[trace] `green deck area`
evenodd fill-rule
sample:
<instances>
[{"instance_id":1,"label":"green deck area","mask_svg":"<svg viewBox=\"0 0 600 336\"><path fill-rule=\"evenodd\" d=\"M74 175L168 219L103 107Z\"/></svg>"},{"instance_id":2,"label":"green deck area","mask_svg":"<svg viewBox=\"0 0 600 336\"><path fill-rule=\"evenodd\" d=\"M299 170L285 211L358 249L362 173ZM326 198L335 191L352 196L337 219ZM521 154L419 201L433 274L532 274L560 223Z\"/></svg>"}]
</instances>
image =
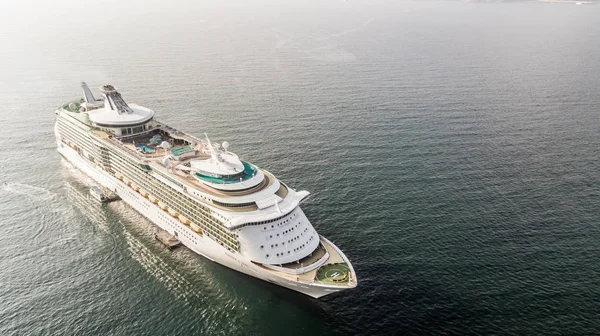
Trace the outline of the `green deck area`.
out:
<instances>
[{"instance_id":1,"label":"green deck area","mask_svg":"<svg viewBox=\"0 0 600 336\"><path fill-rule=\"evenodd\" d=\"M171 151L174 155L179 156L185 153L191 152L195 150L194 149L188 146L183 146L185 147L175 148L171 150Z\"/></svg>"},{"instance_id":2,"label":"green deck area","mask_svg":"<svg viewBox=\"0 0 600 336\"><path fill-rule=\"evenodd\" d=\"M318 269L315 278L315 280L322 282L337 283L347 283L350 279L350 269L347 263L337 263L333 264L328 264L323 266Z\"/></svg>"},{"instance_id":3,"label":"green deck area","mask_svg":"<svg viewBox=\"0 0 600 336\"><path fill-rule=\"evenodd\" d=\"M76 101L72 102L75 104L75 109L72 109L69 107L70 103L68 103L62 106L62 108L68 111L78 113L81 106L81 103Z\"/></svg>"},{"instance_id":4,"label":"green deck area","mask_svg":"<svg viewBox=\"0 0 600 336\"><path fill-rule=\"evenodd\" d=\"M242 161L244 168L242 172L235 175L229 176L222 176L220 177L210 176L197 172L194 174L195 178L200 180L218 184L225 184L236 183L244 181L249 179L255 176L256 172L256 168L252 167L251 165L247 163Z\"/></svg>"}]
</instances>

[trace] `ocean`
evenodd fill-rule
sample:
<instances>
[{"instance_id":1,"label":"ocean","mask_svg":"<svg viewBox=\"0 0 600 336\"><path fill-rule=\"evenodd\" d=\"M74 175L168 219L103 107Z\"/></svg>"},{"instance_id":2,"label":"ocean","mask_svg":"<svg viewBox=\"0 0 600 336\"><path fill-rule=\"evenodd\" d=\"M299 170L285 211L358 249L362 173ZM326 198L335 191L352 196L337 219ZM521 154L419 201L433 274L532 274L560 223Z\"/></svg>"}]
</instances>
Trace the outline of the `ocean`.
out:
<instances>
[{"instance_id":1,"label":"ocean","mask_svg":"<svg viewBox=\"0 0 600 336\"><path fill-rule=\"evenodd\" d=\"M123 1L101 0L89 3L70 1L9 3L0 5L0 103L0 215L0 335L600 335L600 24L600 6L575 4L360 1ZM121 201L101 206L88 198L90 179L65 163L57 152L53 131L55 108L80 96L80 81L85 81L94 89L104 84L115 84L127 101L155 109L158 120L200 137L205 132L216 141L227 141L240 157L270 171L293 188L312 192L302 207L317 231L337 244L351 260L358 276L359 287L316 300L233 271L182 248L169 252L153 238L153 225Z\"/></svg>"}]
</instances>

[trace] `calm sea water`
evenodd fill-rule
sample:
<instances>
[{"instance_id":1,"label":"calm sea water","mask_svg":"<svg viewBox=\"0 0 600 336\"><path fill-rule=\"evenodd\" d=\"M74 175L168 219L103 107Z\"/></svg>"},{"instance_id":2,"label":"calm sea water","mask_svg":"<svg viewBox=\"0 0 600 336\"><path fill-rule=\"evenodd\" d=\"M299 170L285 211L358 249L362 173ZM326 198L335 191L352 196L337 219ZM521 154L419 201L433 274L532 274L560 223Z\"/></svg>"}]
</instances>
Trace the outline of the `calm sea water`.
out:
<instances>
[{"instance_id":1,"label":"calm sea water","mask_svg":"<svg viewBox=\"0 0 600 336\"><path fill-rule=\"evenodd\" d=\"M100 1L1 5L0 66L0 149L0 277L0 335L227 335L426 334L579 335L600 334L600 24L600 7L533 3L505 4L363 1L299 2L295 4L143 1L127 2ZM120 88L125 100L153 108L160 120L193 134L207 133L216 141L228 140L240 156L271 171L294 188L310 190L313 195L302 206L318 231L344 249L359 275L359 288L315 300L242 275L181 249L170 253L152 238L152 224L121 202L101 207L86 197L90 180L60 160L53 137L54 109L61 103L80 96L79 83L83 79L93 88L110 82Z\"/></svg>"}]
</instances>

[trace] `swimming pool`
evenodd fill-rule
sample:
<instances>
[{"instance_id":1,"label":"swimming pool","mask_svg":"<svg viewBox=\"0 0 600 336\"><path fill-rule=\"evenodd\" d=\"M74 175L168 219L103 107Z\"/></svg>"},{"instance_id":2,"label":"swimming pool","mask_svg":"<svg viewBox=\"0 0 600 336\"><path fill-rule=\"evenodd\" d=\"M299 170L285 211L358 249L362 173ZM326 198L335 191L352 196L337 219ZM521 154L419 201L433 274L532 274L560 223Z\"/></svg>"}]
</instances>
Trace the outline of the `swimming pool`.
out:
<instances>
[{"instance_id":1,"label":"swimming pool","mask_svg":"<svg viewBox=\"0 0 600 336\"><path fill-rule=\"evenodd\" d=\"M249 179L253 177L256 173L256 168L247 163L242 161L243 167L244 165L244 170L240 173L233 175L217 177L205 175L198 172L194 173L194 177L199 180L211 183L220 184L227 184L241 182Z\"/></svg>"},{"instance_id":2,"label":"swimming pool","mask_svg":"<svg viewBox=\"0 0 600 336\"><path fill-rule=\"evenodd\" d=\"M173 155L178 156L189 152L194 151L194 149L188 146L183 146L185 147L176 148L172 149L171 152Z\"/></svg>"},{"instance_id":3,"label":"swimming pool","mask_svg":"<svg viewBox=\"0 0 600 336\"><path fill-rule=\"evenodd\" d=\"M149 147L145 145L141 144L142 145L137 145L136 148L138 150L145 154L148 153L154 153L155 151L155 149L151 147Z\"/></svg>"}]
</instances>

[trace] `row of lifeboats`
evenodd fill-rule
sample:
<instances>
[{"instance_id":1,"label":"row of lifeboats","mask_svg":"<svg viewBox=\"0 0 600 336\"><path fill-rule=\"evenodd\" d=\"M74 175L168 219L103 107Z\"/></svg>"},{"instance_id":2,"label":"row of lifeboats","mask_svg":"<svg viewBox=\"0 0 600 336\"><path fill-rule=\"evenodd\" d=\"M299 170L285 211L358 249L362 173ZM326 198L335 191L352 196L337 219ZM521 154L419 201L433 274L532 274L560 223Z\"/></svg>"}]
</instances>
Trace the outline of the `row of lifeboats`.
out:
<instances>
[{"instance_id":1,"label":"row of lifeboats","mask_svg":"<svg viewBox=\"0 0 600 336\"><path fill-rule=\"evenodd\" d=\"M197 233L202 234L202 229L197 225L193 223L188 219L158 199L143 189L136 185L130 180L121 174L116 171L115 176L134 190L139 193L145 198L149 200L154 204L158 205L161 210L168 212L171 216L177 218L182 224L189 225L192 230Z\"/></svg>"},{"instance_id":2,"label":"row of lifeboats","mask_svg":"<svg viewBox=\"0 0 600 336\"><path fill-rule=\"evenodd\" d=\"M190 222L190 227L193 231L197 233L202 234L202 231L200 227L195 224L191 223Z\"/></svg>"},{"instance_id":3,"label":"row of lifeboats","mask_svg":"<svg viewBox=\"0 0 600 336\"><path fill-rule=\"evenodd\" d=\"M178 217L179 215L179 213L175 210L171 208L170 208L167 210L170 215L174 217Z\"/></svg>"}]
</instances>

